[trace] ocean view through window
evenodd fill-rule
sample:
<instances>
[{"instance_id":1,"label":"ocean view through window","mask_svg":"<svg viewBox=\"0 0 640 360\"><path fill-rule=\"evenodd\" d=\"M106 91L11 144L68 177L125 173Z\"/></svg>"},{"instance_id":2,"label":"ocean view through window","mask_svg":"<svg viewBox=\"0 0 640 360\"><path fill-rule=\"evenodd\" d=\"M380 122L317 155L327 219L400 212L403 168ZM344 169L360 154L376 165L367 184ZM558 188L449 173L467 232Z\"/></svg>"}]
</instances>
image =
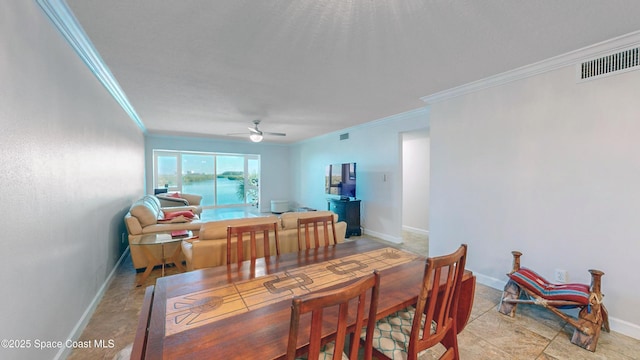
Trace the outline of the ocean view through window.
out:
<instances>
[{"instance_id":1,"label":"ocean view through window","mask_svg":"<svg viewBox=\"0 0 640 360\"><path fill-rule=\"evenodd\" d=\"M201 207L218 207L259 205L260 156L251 154L235 154L157 150L153 150L154 166L154 179L153 183L155 188L167 188L168 192L179 192L191 194L197 194L202 196Z\"/></svg>"}]
</instances>

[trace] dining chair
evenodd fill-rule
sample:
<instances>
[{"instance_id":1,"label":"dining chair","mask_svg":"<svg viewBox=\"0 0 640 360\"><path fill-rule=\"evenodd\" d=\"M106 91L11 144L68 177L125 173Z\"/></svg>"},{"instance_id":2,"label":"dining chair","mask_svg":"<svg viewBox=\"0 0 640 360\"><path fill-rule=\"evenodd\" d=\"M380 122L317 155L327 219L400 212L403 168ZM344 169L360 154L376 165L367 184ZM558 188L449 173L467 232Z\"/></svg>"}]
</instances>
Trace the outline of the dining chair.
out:
<instances>
[{"instance_id":1,"label":"dining chair","mask_svg":"<svg viewBox=\"0 0 640 360\"><path fill-rule=\"evenodd\" d=\"M294 297L292 301L290 327L286 359L291 360L296 359L296 354L301 355L307 354L307 360L315 360L320 358L336 360L346 358L353 360L357 360L360 345L359 336L362 329L366 325L364 343L364 360L372 360L372 346L375 317L377 309L380 280L379 272L375 269L372 274L353 282L338 289L306 294ZM300 328L304 332L305 327L300 326L302 316L311 312L308 349L301 352L297 351ZM335 330L336 334L333 341L321 347L322 333ZM344 355L345 341L347 334L350 336L349 353ZM366 324L364 320L365 316L366 300L370 289L369 305ZM306 337L302 336L303 342Z\"/></svg>"},{"instance_id":2,"label":"dining chair","mask_svg":"<svg viewBox=\"0 0 640 360\"><path fill-rule=\"evenodd\" d=\"M297 223L298 245L299 251L305 249L302 244L303 240L303 232L304 234L304 240L306 245L306 249L311 249L311 234L313 234L314 248L320 248L320 240L319 227L322 225L324 245L322 246L328 246L332 244L328 234L331 232L333 239L333 244L337 244L337 239L333 214L327 215L303 218L298 218ZM312 228L312 232L310 232L310 227Z\"/></svg>"},{"instance_id":3,"label":"dining chair","mask_svg":"<svg viewBox=\"0 0 640 360\"><path fill-rule=\"evenodd\" d=\"M270 257L270 242L269 233L273 231L276 250L276 254L280 256L280 251L277 227L277 223L275 220L273 223L269 223L229 226L227 228L227 264L232 264L231 255L232 243L235 235L237 262L241 262L245 260L244 251L244 234L249 234L249 240L250 258L253 262L257 257L257 235L262 233L263 243L263 253L264 257Z\"/></svg>"},{"instance_id":4,"label":"dining chair","mask_svg":"<svg viewBox=\"0 0 640 360\"><path fill-rule=\"evenodd\" d=\"M373 352L376 358L383 359L404 359L415 360L421 352L439 343L443 344L446 350L440 359L459 359L456 322L455 316L457 309L461 283L466 261L467 245L463 243L456 251L448 255L427 258L426 262L422 284L415 307L406 308L378 321L375 326L373 345Z\"/></svg>"}]
</instances>

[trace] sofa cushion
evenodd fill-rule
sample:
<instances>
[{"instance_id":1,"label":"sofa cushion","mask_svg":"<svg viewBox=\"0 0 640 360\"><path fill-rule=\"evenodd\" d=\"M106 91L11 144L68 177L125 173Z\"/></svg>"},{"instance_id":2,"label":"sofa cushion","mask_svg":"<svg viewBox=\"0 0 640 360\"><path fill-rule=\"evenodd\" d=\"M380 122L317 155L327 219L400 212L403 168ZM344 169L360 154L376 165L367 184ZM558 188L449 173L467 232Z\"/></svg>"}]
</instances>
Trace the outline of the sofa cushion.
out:
<instances>
[{"instance_id":1,"label":"sofa cushion","mask_svg":"<svg viewBox=\"0 0 640 360\"><path fill-rule=\"evenodd\" d=\"M200 229L199 236L201 240L205 240L226 239L227 235L227 226L247 225L267 223L278 222L278 218L275 216L266 216L264 217L243 218L227 220L213 221L203 223Z\"/></svg>"},{"instance_id":2,"label":"sofa cushion","mask_svg":"<svg viewBox=\"0 0 640 360\"><path fill-rule=\"evenodd\" d=\"M142 234L165 233L169 233L175 230L191 230L196 235L200 228L203 223L199 220L193 220L195 221L184 223L174 223L156 224L148 226L142 229Z\"/></svg>"},{"instance_id":3,"label":"sofa cushion","mask_svg":"<svg viewBox=\"0 0 640 360\"><path fill-rule=\"evenodd\" d=\"M334 214L334 222L338 222L338 215L330 211L310 211L308 212L287 212L280 215L281 225L281 229L297 229L297 222L298 218L307 218L320 216L324 216Z\"/></svg>"},{"instance_id":4,"label":"sofa cushion","mask_svg":"<svg viewBox=\"0 0 640 360\"><path fill-rule=\"evenodd\" d=\"M145 195L141 200L148 204L155 213L159 215L161 214L161 207L159 199L157 197L150 195Z\"/></svg>"},{"instance_id":5,"label":"sofa cushion","mask_svg":"<svg viewBox=\"0 0 640 360\"><path fill-rule=\"evenodd\" d=\"M150 225L156 224L158 219L158 213L153 210L153 206L147 201L142 200L133 204L130 210L131 215L136 217L140 223L143 228Z\"/></svg>"},{"instance_id":6,"label":"sofa cushion","mask_svg":"<svg viewBox=\"0 0 640 360\"><path fill-rule=\"evenodd\" d=\"M142 233L142 227L140 224L139 220L135 217L130 214L132 213L128 213L125 217L125 224L128 231L129 235L137 235Z\"/></svg>"}]
</instances>

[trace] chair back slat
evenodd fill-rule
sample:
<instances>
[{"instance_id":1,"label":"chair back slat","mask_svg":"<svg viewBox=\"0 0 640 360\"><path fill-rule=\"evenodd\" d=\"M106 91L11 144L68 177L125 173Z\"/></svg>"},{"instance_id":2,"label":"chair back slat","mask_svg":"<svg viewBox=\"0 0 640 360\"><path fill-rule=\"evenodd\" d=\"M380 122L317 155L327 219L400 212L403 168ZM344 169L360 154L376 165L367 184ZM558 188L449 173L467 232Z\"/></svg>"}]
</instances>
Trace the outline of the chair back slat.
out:
<instances>
[{"instance_id":1,"label":"chair back slat","mask_svg":"<svg viewBox=\"0 0 640 360\"><path fill-rule=\"evenodd\" d=\"M461 283L466 261L467 245L463 244L452 254L436 257L428 258L426 262L423 285L419 295L412 326L408 350L409 354L416 354L423 350L431 347L440 342L447 337L447 343L456 344L452 346L454 358L459 358L456 335L457 335L455 316L457 309ZM422 329L422 337L418 336Z\"/></svg>"},{"instance_id":2,"label":"chair back slat","mask_svg":"<svg viewBox=\"0 0 640 360\"><path fill-rule=\"evenodd\" d=\"M280 255L279 241L276 220L272 223L252 224L248 225L228 226L227 229L227 264L231 264L231 254L232 244L235 236L236 244L236 254L238 263L245 260L244 249L244 235L249 233L249 259L253 261L257 258L257 238L256 234L262 234L263 244L263 249L264 257L271 257L269 233L273 232L276 250L276 255Z\"/></svg>"},{"instance_id":3,"label":"chair back slat","mask_svg":"<svg viewBox=\"0 0 640 360\"><path fill-rule=\"evenodd\" d=\"M303 218L298 218L297 222L298 224L298 249L301 250L305 249L318 248L321 246L328 246L332 244L329 235L330 231L333 239L333 244L337 244L337 239L333 214ZM320 243L321 238L319 232L320 225L322 227L323 233L322 239L324 244ZM307 247L303 247L302 233L304 236L304 243ZM313 248L311 241L313 233Z\"/></svg>"},{"instance_id":4,"label":"chair back slat","mask_svg":"<svg viewBox=\"0 0 640 360\"><path fill-rule=\"evenodd\" d=\"M331 331L335 331L333 359L341 360L346 336L350 335L350 342L348 354L349 359L357 360L360 344L359 340L362 329L366 325L366 338L364 344L364 359L368 360L372 359L372 352L373 334L378 301L378 295L380 280L380 273L376 270L370 275L366 276L335 290L322 291L294 297L292 301L290 327L286 358L291 360L307 352L307 359L318 359L321 350L322 334L327 331L328 323L332 326ZM308 329L301 325L301 316L311 312L311 321ZM309 344L304 342L305 336L301 337L303 351L299 349L299 333L309 333ZM367 323L364 322L367 305L367 298L370 300L368 304ZM366 293L370 293L369 298Z\"/></svg>"}]
</instances>

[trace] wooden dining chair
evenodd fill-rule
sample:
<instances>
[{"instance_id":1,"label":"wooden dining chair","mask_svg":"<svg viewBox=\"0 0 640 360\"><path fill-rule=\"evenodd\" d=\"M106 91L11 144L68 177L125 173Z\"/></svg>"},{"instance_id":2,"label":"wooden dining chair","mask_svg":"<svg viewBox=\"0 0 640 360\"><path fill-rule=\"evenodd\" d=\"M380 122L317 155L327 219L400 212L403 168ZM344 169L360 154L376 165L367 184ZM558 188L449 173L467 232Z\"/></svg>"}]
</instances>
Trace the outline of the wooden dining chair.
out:
<instances>
[{"instance_id":1,"label":"wooden dining chair","mask_svg":"<svg viewBox=\"0 0 640 360\"><path fill-rule=\"evenodd\" d=\"M404 359L415 360L421 352L439 343L443 344L447 350L439 359L459 359L459 354L457 342L456 314L460 293L460 289L466 261L467 245L463 244L454 252L448 255L427 258L422 285L416 306L406 308L378 321L375 326L373 345L373 352L376 358L383 359Z\"/></svg>"},{"instance_id":2,"label":"wooden dining chair","mask_svg":"<svg viewBox=\"0 0 640 360\"><path fill-rule=\"evenodd\" d=\"M320 240L319 227L322 227L323 233L324 246L328 246L332 244L329 235L331 231L333 244L337 244L337 239L333 214L328 215L304 218L298 218L297 223L298 245L299 251L304 249L302 244L303 240L303 232L304 234L304 240L306 245L306 249L312 248L311 239L311 234L313 234L314 246L313 248L320 248ZM312 232L310 232L310 227L312 228Z\"/></svg>"},{"instance_id":3,"label":"wooden dining chair","mask_svg":"<svg viewBox=\"0 0 640 360\"><path fill-rule=\"evenodd\" d=\"M232 264L231 255L232 243L235 235L236 245L237 263L241 262L245 260L244 251L244 234L249 234L249 239L250 259L254 261L257 257L257 235L262 233L264 252L263 250L264 257L270 257L270 242L269 233L273 231L276 250L276 254L280 256L280 251L277 227L277 222L275 221L272 223L267 223L246 225L230 226L227 227L227 264Z\"/></svg>"},{"instance_id":4,"label":"wooden dining chair","mask_svg":"<svg viewBox=\"0 0 640 360\"><path fill-rule=\"evenodd\" d=\"M306 351L308 360L315 360L320 358L337 360L347 356L344 352L346 335L350 335L348 359L357 360L360 344L359 337L364 325L367 294L370 290L370 298L364 341L364 360L372 360L372 345L380 282L380 273L376 270L371 274L339 289L317 292L294 297L292 301L290 327L286 359L291 360L296 359L296 354L303 355ZM308 350L297 351L301 316L310 312L311 319ZM332 342L322 346L322 334L330 330L335 330L336 334ZM331 324L331 329L327 329L327 324ZM337 314L337 319L333 319Z\"/></svg>"}]
</instances>

